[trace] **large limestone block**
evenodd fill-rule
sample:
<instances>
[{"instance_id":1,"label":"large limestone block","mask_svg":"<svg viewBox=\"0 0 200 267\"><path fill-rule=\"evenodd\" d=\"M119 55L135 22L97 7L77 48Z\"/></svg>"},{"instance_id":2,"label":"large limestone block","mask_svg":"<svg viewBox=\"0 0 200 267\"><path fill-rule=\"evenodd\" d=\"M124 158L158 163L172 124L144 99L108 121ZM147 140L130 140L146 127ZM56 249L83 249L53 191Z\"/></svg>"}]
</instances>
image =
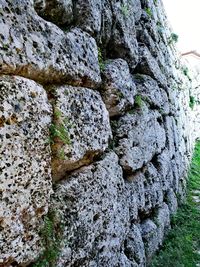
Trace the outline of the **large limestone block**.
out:
<instances>
[{"instance_id":1,"label":"large limestone block","mask_svg":"<svg viewBox=\"0 0 200 267\"><path fill-rule=\"evenodd\" d=\"M149 219L149 218L143 221L140 226L141 228L141 233L145 247L145 252L147 261L148 261L152 258L153 254L157 251L162 244L164 239L164 237L170 228L170 215L168 207L166 203L163 203L162 207L161 207L156 211L156 215L153 218Z\"/></svg>"},{"instance_id":2,"label":"large limestone block","mask_svg":"<svg viewBox=\"0 0 200 267\"><path fill-rule=\"evenodd\" d=\"M118 143L116 151L120 159L120 163L124 170L128 172L132 172L140 168L152 159L154 155L161 152L162 148L164 148L166 139L164 130L161 123L159 122L160 116L158 112L149 110L144 103L140 110L135 110L134 114L127 114L119 119L116 131L116 138L118 139Z\"/></svg>"},{"instance_id":3,"label":"large limestone block","mask_svg":"<svg viewBox=\"0 0 200 267\"><path fill-rule=\"evenodd\" d=\"M167 94L164 90L159 87L156 81L149 76L145 75L138 74L134 75L134 82L135 80L137 90L137 94L141 96L144 100L150 104L150 107L158 109L158 111L162 114L168 114L169 112L169 106Z\"/></svg>"},{"instance_id":4,"label":"large limestone block","mask_svg":"<svg viewBox=\"0 0 200 267\"><path fill-rule=\"evenodd\" d=\"M140 73L145 74L150 76L158 82L163 88L167 88L167 81L165 76L162 72L156 60L151 54L146 46L141 46L139 50L139 62L137 66L137 71Z\"/></svg>"},{"instance_id":5,"label":"large limestone block","mask_svg":"<svg viewBox=\"0 0 200 267\"><path fill-rule=\"evenodd\" d=\"M134 1L122 0L123 1L113 0L112 2L113 22L112 33L110 43L108 48L113 56L122 58L126 60L129 64L130 67L133 71L138 62L138 45L136 37L135 21L134 16L134 10L135 6Z\"/></svg>"},{"instance_id":6,"label":"large limestone block","mask_svg":"<svg viewBox=\"0 0 200 267\"><path fill-rule=\"evenodd\" d=\"M75 84L83 84L89 87L94 87L101 82L98 60L98 53L95 40L86 33L77 28L73 29L66 33L53 24L45 21L37 15L33 7L32 1L24 0L19 1L13 0L12 2L0 0L2 7L0 11L0 73L9 74L16 74L27 77L42 83L61 82L66 81Z\"/></svg>"},{"instance_id":7,"label":"large limestone block","mask_svg":"<svg viewBox=\"0 0 200 267\"><path fill-rule=\"evenodd\" d=\"M141 234L140 227L136 224L132 224L130 230L128 233L125 242L125 252L130 261L137 264L136 266L141 267L146 266L146 261L144 245Z\"/></svg>"},{"instance_id":8,"label":"large limestone block","mask_svg":"<svg viewBox=\"0 0 200 267\"><path fill-rule=\"evenodd\" d=\"M73 9L72 0L34 0L34 5L35 9L39 15L45 19L50 21L56 24L57 25L61 25L70 24L68 23L72 22L73 16Z\"/></svg>"},{"instance_id":9,"label":"large limestone block","mask_svg":"<svg viewBox=\"0 0 200 267\"><path fill-rule=\"evenodd\" d=\"M105 69L102 74L103 80L102 96L110 115L110 116L114 116L119 115L129 107L134 104L134 97L136 89L136 88L131 75L130 74L129 68L127 62L121 59L118 59L114 60L109 60L107 64L105 65Z\"/></svg>"},{"instance_id":10,"label":"large limestone block","mask_svg":"<svg viewBox=\"0 0 200 267\"><path fill-rule=\"evenodd\" d=\"M39 241L38 229L42 221L41 218L47 212L49 199L52 192L51 185L50 148L47 142L51 120L51 111L46 94L43 88L32 81L21 77L15 77L1 76L0 81L0 180L0 259L6 267L8 262L24 263L32 260L37 257L41 249Z\"/></svg>"},{"instance_id":11,"label":"large limestone block","mask_svg":"<svg viewBox=\"0 0 200 267\"><path fill-rule=\"evenodd\" d=\"M159 174L156 169L153 165L152 163L148 163L145 167L143 171L144 172L138 172L134 175L128 177L129 183L130 181L129 188L131 195L135 196L139 215L145 216L151 213L152 209L158 207L162 204L163 200L162 184L161 183ZM130 205L132 208L132 202L131 200Z\"/></svg>"},{"instance_id":12,"label":"large limestone block","mask_svg":"<svg viewBox=\"0 0 200 267\"><path fill-rule=\"evenodd\" d=\"M84 30L88 32L93 35L95 34L95 35L99 33L101 29L101 24L103 7L105 0L87 0L81 1L83 0L76 0L74 4L74 11L76 22L76 24Z\"/></svg>"},{"instance_id":13,"label":"large limestone block","mask_svg":"<svg viewBox=\"0 0 200 267\"><path fill-rule=\"evenodd\" d=\"M63 218L64 231L63 236L63 244L65 244L62 249L60 258L57 266L97 266L127 266L118 264L124 259L123 248L123 243L129 227L129 214L127 205L126 192L124 183L122 170L118 163L118 157L112 152L105 155L104 159L89 166L81 168L80 170L75 172L65 181L60 182L55 192L53 207L60 210Z\"/></svg>"},{"instance_id":14,"label":"large limestone block","mask_svg":"<svg viewBox=\"0 0 200 267\"><path fill-rule=\"evenodd\" d=\"M62 86L51 88L55 91L56 97L56 101L54 104L54 114L55 120L53 126L52 133L55 137L52 146L53 157L52 162L52 170L54 179L59 179L63 177L66 171L70 171L79 167L90 163L96 155L103 152L108 146L108 142L111 135L111 130L109 120L109 115L99 93L89 89L69 86Z\"/></svg>"}]
</instances>

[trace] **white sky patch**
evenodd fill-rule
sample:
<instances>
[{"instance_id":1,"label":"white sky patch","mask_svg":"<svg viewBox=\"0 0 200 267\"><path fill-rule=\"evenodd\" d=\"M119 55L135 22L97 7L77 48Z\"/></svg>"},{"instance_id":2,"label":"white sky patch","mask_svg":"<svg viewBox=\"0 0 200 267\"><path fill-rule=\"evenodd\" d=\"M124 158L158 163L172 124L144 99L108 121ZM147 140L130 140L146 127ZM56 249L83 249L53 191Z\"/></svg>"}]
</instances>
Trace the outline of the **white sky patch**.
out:
<instances>
[{"instance_id":1,"label":"white sky patch","mask_svg":"<svg viewBox=\"0 0 200 267\"><path fill-rule=\"evenodd\" d=\"M162 0L166 10L168 17L168 19L173 29L174 33L178 34L179 38L177 45L181 52L186 52L192 50L196 50L200 53L200 0Z\"/></svg>"}]
</instances>

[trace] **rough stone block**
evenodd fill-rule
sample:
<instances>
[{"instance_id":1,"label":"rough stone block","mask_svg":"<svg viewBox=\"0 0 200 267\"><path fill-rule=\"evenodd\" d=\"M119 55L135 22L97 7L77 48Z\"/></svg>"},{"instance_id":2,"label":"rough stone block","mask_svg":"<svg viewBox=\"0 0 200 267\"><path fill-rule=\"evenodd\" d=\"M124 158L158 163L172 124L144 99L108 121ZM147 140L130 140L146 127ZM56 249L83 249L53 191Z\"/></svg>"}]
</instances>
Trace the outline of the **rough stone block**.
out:
<instances>
[{"instance_id":1,"label":"rough stone block","mask_svg":"<svg viewBox=\"0 0 200 267\"><path fill-rule=\"evenodd\" d=\"M52 170L54 179L59 179L63 177L66 172L78 168L83 165L88 165L93 160L94 156L103 152L108 146L109 139L112 135L109 120L109 115L99 93L89 89L69 86L52 87L51 91L55 92L56 98L54 105L54 122L52 132L54 138L52 146L53 159L52 160Z\"/></svg>"},{"instance_id":2,"label":"rough stone block","mask_svg":"<svg viewBox=\"0 0 200 267\"><path fill-rule=\"evenodd\" d=\"M28 262L37 257L41 250L39 239L38 230L42 222L42 216L47 213L50 196L52 192L51 185L51 157L49 144L47 142L51 120L51 108L48 102L47 96L43 88L32 81L27 79L15 76L1 76L0 81L0 178L0 252L0 259L5 265L14 262L19 264Z\"/></svg>"},{"instance_id":3,"label":"rough stone block","mask_svg":"<svg viewBox=\"0 0 200 267\"><path fill-rule=\"evenodd\" d=\"M62 82L66 81L71 84L83 84L88 87L96 87L101 81L98 60L98 52L95 40L86 33L77 28L65 33L55 25L40 18L34 10L32 1L24 0L19 1L13 0L11 4L9 1L2 1L2 8L0 11L0 73L9 74L16 74L27 77L42 83Z\"/></svg>"},{"instance_id":4,"label":"rough stone block","mask_svg":"<svg viewBox=\"0 0 200 267\"><path fill-rule=\"evenodd\" d=\"M77 265L88 266L118 266L123 254L123 245L129 224L129 218L128 209L126 201L126 192L121 168L118 164L118 157L113 152L106 154L104 159L89 166L83 168L78 171L73 173L67 180L60 183L55 191L55 203L52 204L54 208L61 210L63 217L64 230L63 237L65 245L57 266L73 266Z\"/></svg>"},{"instance_id":5,"label":"rough stone block","mask_svg":"<svg viewBox=\"0 0 200 267\"><path fill-rule=\"evenodd\" d=\"M137 74L135 75L134 76L134 80L136 84L137 92L137 94L141 96L145 101L149 103L150 107L158 109L158 110L161 114L165 114L165 115L169 113L169 106L167 94L164 90L159 87L156 81L149 76L145 75Z\"/></svg>"},{"instance_id":6,"label":"rough stone block","mask_svg":"<svg viewBox=\"0 0 200 267\"><path fill-rule=\"evenodd\" d=\"M128 65L125 60L119 59L115 59L117 60L109 60L107 64L105 65L105 69L102 74L103 83L102 96L111 117L112 116L119 115L123 113L127 108L134 104L134 97L136 89L136 88L131 75L130 74Z\"/></svg>"},{"instance_id":7,"label":"rough stone block","mask_svg":"<svg viewBox=\"0 0 200 267\"><path fill-rule=\"evenodd\" d=\"M120 159L120 163L124 170L128 172L132 172L141 168L145 164L151 160L156 153L160 153L162 148L164 148L165 144L165 132L162 126L159 122L159 118L160 116L158 112L149 110L144 103L140 110L135 110L134 114L128 114L119 119L118 125L116 131L116 136L119 141L117 146L116 151Z\"/></svg>"},{"instance_id":8,"label":"rough stone block","mask_svg":"<svg viewBox=\"0 0 200 267\"><path fill-rule=\"evenodd\" d=\"M34 0L34 5L35 9L39 15L45 19L54 23L57 25L61 25L68 24L71 22L72 22L73 17L72 0Z\"/></svg>"}]
</instances>

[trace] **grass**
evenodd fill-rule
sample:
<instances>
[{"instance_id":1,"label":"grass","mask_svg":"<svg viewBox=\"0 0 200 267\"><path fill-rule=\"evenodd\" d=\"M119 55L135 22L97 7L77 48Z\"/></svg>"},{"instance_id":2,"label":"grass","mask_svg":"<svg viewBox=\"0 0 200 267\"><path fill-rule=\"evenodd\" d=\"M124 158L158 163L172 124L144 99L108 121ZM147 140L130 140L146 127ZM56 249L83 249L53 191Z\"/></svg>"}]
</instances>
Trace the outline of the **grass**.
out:
<instances>
[{"instance_id":1,"label":"grass","mask_svg":"<svg viewBox=\"0 0 200 267\"><path fill-rule=\"evenodd\" d=\"M167 237L162 249L153 259L151 263L150 267L196 267L196 263L200 263L200 255L196 252L200 250L200 204L195 203L193 199L194 190L200 190L200 143L198 140L195 150L188 179L188 187L187 198L185 203L181 205L176 215L172 219L172 229Z\"/></svg>"},{"instance_id":2,"label":"grass","mask_svg":"<svg viewBox=\"0 0 200 267\"><path fill-rule=\"evenodd\" d=\"M37 261L31 266L34 267L54 267L56 266L56 262L59 256L61 248L61 242L63 229L61 228L63 227L61 223L57 220L57 216L55 211L49 211L49 213L45 216L44 221L44 225L40 233L41 237L41 241L43 245L44 249L43 253L42 253Z\"/></svg>"}]
</instances>

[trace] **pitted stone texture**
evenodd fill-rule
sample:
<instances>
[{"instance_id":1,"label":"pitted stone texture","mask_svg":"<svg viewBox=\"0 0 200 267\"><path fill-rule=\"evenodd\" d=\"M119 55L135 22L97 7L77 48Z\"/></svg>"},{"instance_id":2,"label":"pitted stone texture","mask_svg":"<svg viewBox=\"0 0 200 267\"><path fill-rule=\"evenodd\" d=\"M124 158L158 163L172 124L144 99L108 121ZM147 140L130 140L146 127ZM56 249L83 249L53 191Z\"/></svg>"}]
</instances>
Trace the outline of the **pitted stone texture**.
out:
<instances>
[{"instance_id":1,"label":"pitted stone texture","mask_svg":"<svg viewBox=\"0 0 200 267\"><path fill-rule=\"evenodd\" d=\"M174 117L170 116L167 116L165 119L165 123L164 123L166 131L166 135L167 139L166 137L167 143L166 141L166 146L168 149L170 154L170 158L172 158L175 154L176 150L175 149L176 138L175 127L174 129L175 125Z\"/></svg>"},{"instance_id":2,"label":"pitted stone texture","mask_svg":"<svg viewBox=\"0 0 200 267\"><path fill-rule=\"evenodd\" d=\"M140 229L138 225L135 225L133 224L130 229L125 241L125 253L127 257L131 262L135 262L137 265L135 266L142 267L146 266L146 261L144 245L142 238Z\"/></svg>"},{"instance_id":3,"label":"pitted stone texture","mask_svg":"<svg viewBox=\"0 0 200 267\"><path fill-rule=\"evenodd\" d=\"M151 213L153 208L156 208L162 205L163 200L163 196L162 187L159 174L153 164L149 163L148 163L146 167L144 168L143 173L141 172L129 177L128 180L132 182L131 183L129 187L131 194L135 196L136 201L139 215L145 216ZM132 208L132 200L130 204Z\"/></svg>"},{"instance_id":4,"label":"pitted stone texture","mask_svg":"<svg viewBox=\"0 0 200 267\"><path fill-rule=\"evenodd\" d=\"M53 92L55 90L56 95L55 112L55 118L57 115L57 120L55 123L59 129L59 125L63 125L67 132L70 140L69 144L65 144L60 138L57 138L52 146L53 157L52 162L52 170L54 179L59 179L63 177L66 171L70 171L83 165L87 165L92 161L94 156L104 151L108 146L109 139L112 135L109 120L109 115L99 93L86 88L73 87L69 86L52 87Z\"/></svg>"},{"instance_id":5,"label":"pitted stone texture","mask_svg":"<svg viewBox=\"0 0 200 267\"><path fill-rule=\"evenodd\" d=\"M118 125L116 131L116 136L118 140L118 145L116 151L120 159L120 163L124 170L128 172L132 172L141 168L145 164L151 160L155 154L160 153L162 149L165 145L165 132L159 121L160 116L158 112L149 110L144 103L141 109L137 110L132 114L128 114L119 119Z\"/></svg>"},{"instance_id":6,"label":"pitted stone texture","mask_svg":"<svg viewBox=\"0 0 200 267\"><path fill-rule=\"evenodd\" d=\"M166 149L164 149L160 155L159 154L156 160L156 167L159 173L161 178L162 188L165 192L166 191L173 186L173 182L174 176L173 178L172 164L170 159L170 155L168 150Z\"/></svg>"},{"instance_id":7,"label":"pitted stone texture","mask_svg":"<svg viewBox=\"0 0 200 267\"><path fill-rule=\"evenodd\" d=\"M66 81L71 84L83 84L88 87L95 87L101 82L98 60L98 53L95 40L86 33L77 28L65 33L53 24L45 21L37 15L33 8L33 1L23 0L19 1L13 0L11 4L7 1L2 1L2 6L0 18L0 64L1 68L0 73L9 74L16 74L27 77L42 83L61 82Z\"/></svg>"},{"instance_id":8,"label":"pitted stone texture","mask_svg":"<svg viewBox=\"0 0 200 267\"><path fill-rule=\"evenodd\" d=\"M129 217L128 208L126 204L126 192L121 168L118 164L118 157L112 152L105 155L105 158L98 162L73 173L67 180L60 183L55 191L55 203L51 204L61 210L64 218L64 233L63 235L65 246L62 251L58 266L97 266L127 266L118 264L124 259L123 249L123 245L129 226Z\"/></svg>"},{"instance_id":9,"label":"pitted stone texture","mask_svg":"<svg viewBox=\"0 0 200 267\"><path fill-rule=\"evenodd\" d=\"M74 1L74 11L76 23L77 26L88 32L93 35L98 35L101 29L101 25L103 6L105 1L103 0L87 0L81 1L83 0L76 0L78 1Z\"/></svg>"},{"instance_id":10,"label":"pitted stone texture","mask_svg":"<svg viewBox=\"0 0 200 267\"><path fill-rule=\"evenodd\" d=\"M152 258L153 254L157 251L163 242L164 237L167 232L170 228L170 222L169 211L168 207L164 202L162 206L157 211L157 213L153 219L154 220L148 219L147 219L141 223L141 232L142 236L145 246L146 258L148 262L151 258Z\"/></svg>"},{"instance_id":11,"label":"pitted stone texture","mask_svg":"<svg viewBox=\"0 0 200 267\"><path fill-rule=\"evenodd\" d=\"M168 98L166 92L158 86L157 82L149 76L145 75L137 74L135 75L134 76L134 80L136 84L137 92L137 94L141 96L145 101L149 103L152 108L156 108L162 114L168 114L169 112L169 107Z\"/></svg>"},{"instance_id":12,"label":"pitted stone texture","mask_svg":"<svg viewBox=\"0 0 200 267\"><path fill-rule=\"evenodd\" d=\"M41 217L48 211L48 204L51 192L50 148L47 142L51 120L51 111L46 94L43 88L34 82L24 78L18 77L1 76L0 81L0 139L1 143L0 150L0 200L1 204L0 209L0 226L1 230L0 241L0 258L7 267L6 262L26 263L37 257L41 250L38 233L38 229L42 222Z\"/></svg>"},{"instance_id":13,"label":"pitted stone texture","mask_svg":"<svg viewBox=\"0 0 200 267\"><path fill-rule=\"evenodd\" d=\"M136 36L135 24L134 15L134 1L122 0L124 1L113 0L112 2L113 22L112 34L109 46L108 48L111 55L115 57L123 58L124 59L128 62L131 69L134 69L138 61L138 46Z\"/></svg>"},{"instance_id":14,"label":"pitted stone texture","mask_svg":"<svg viewBox=\"0 0 200 267\"><path fill-rule=\"evenodd\" d=\"M175 194L173 190L174 189L169 189L166 194L166 202L168 206L170 214L171 215L175 214L177 210L178 206L177 199Z\"/></svg>"},{"instance_id":15,"label":"pitted stone texture","mask_svg":"<svg viewBox=\"0 0 200 267\"><path fill-rule=\"evenodd\" d=\"M72 23L73 15L72 4L72 0L34 0L34 5L35 9L39 15L45 19L50 21L56 24L56 25L60 25L69 24L71 21Z\"/></svg>"},{"instance_id":16,"label":"pitted stone texture","mask_svg":"<svg viewBox=\"0 0 200 267\"><path fill-rule=\"evenodd\" d=\"M139 48L139 62L136 69L140 73L145 74L150 76L158 82L163 88L167 88L167 82L166 78L162 72L155 58L152 56L147 47L143 46Z\"/></svg>"},{"instance_id":17,"label":"pitted stone texture","mask_svg":"<svg viewBox=\"0 0 200 267\"><path fill-rule=\"evenodd\" d=\"M102 74L103 83L102 96L111 117L112 116L119 115L123 113L127 108L134 104L134 97L136 89L135 85L131 76L129 70L128 64L124 60L120 59L115 59L117 60L109 60L105 67L105 69Z\"/></svg>"}]
</instances>

